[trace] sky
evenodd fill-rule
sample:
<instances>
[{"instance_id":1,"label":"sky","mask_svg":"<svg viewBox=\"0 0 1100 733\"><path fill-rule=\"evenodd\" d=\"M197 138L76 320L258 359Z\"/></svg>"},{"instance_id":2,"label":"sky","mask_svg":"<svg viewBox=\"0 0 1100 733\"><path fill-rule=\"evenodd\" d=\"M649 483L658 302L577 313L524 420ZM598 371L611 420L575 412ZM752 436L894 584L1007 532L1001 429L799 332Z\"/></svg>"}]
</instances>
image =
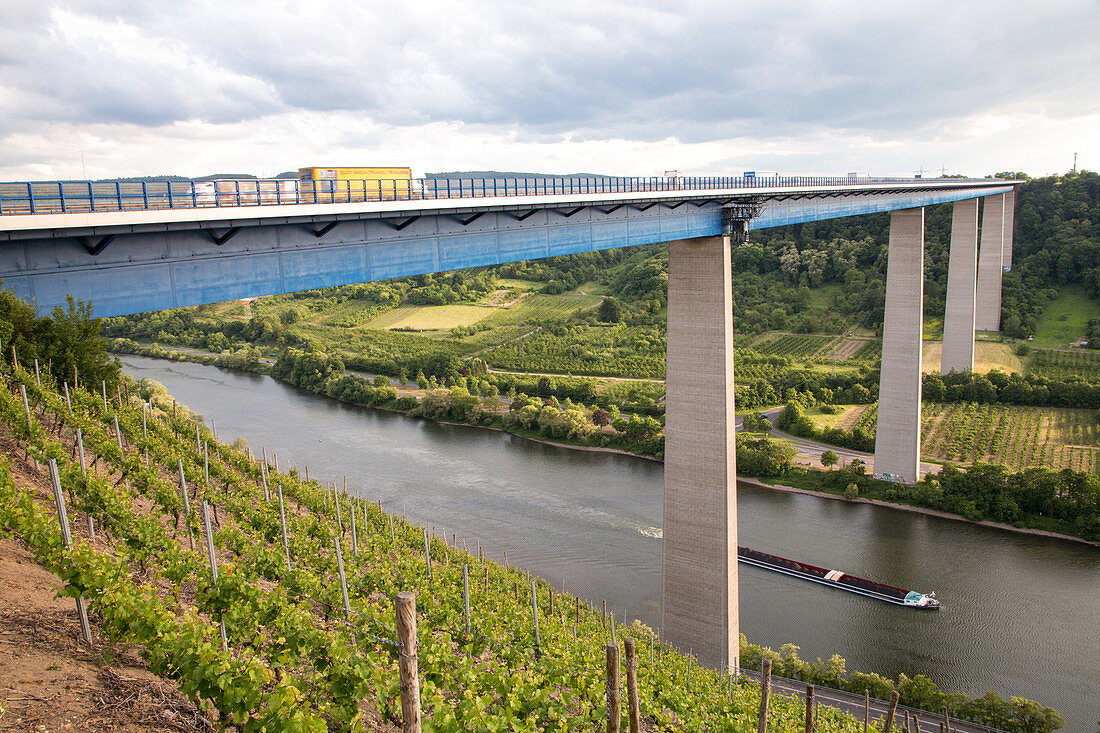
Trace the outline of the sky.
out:
<instances>
[{"instance_id":1,"label":"sky","mask_svg":"<svg viewBox=\"0 0 1100 733\"><path fill-rule=\"evenodd\" d=\"M307 166L412 166L415 175L459 169L652 176L674 169L688 175L733 175L749 169L799 174L911 175L917 171L982 176L1004 170L1043 175L1079 168L1100 169L1100 4L1095 0L953 0L949 2L664 0L658 2L482 0L291 0L0 0L0 181L176 174L246 173L264 177Z\"/></svg>"}]
</instances>

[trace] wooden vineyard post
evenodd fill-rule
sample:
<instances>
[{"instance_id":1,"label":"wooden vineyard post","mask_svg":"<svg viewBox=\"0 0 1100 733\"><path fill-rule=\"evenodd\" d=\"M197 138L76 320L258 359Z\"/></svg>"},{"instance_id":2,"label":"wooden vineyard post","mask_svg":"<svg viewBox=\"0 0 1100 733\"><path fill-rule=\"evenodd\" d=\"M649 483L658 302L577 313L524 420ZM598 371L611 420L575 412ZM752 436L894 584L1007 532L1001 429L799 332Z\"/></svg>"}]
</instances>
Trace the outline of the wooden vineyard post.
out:
<instances>
[{"instance_id":1,"label":"wooden vineyard post","mask_svg":"<svg viewBox=\"0 0 1100 733\"><path fill-rule=\"evenodd\" d=\"M357 533L357 515L354 504L349 500L349 512L351 527L351 534L353 557L358 558L359 554L358 550Z\"/></svg>"},{"instance_id":2,"label":"wooden vineyard post","mask_svg":"<svg viewBox=\"0 0 1100 733\"><path fill-rule=\"evenodd\" d=\"M66 549L72 549L72 542L63 493L61 487L56 461L53 457L49 461L49 468L51 481L58 514L58 519L63 539ZM76 605L83 635L89 646L93 645L91 631L85 602L82 597L76 597Z\"/></svg>"},{"instance_id":3,"label":"wooden vineyard post","mask_svg":"<svg viewBox=\"0 0 1100 733\"><path fill-rule=\"evenodd\" d=\"M270 503L270 491L267 477L266 462L261 462L261 475L265 498L265 503Z\"/></svg>"},{"instance_id":4,"label":"wooden vineyard post","mask_svg":"<svg viewBox=\"0 0 1100 733\"><path fill-rule=\"evenodd\" d=\"M468 567L465 563L463 566L463 588L464 608L465 634L468 639L470 635L470 610L469 587L469 582Z\"/></svg>"},{"instance_id":5,"label":"wooden vineyard post","mask_svg":"<svg viewBox=\"0 0 1100 733\"><path fill-rule=\"evenodd\" d=\"M101 380L103 403L105 412L109 410L106 392L105 380Z\"/></svg>"},{"instance_id":6,"label":"wooden vineyard post","mask_svg":"<svg viewBox=\"0 0 1100 733\"><path fill-rule=\"evenodd\" d=\"M338 530L341 534L344 530L340 508L340 501L337 489L335 483L332 486L332 496L335 507Z\"/></svg>"},{"instance_id":7,"label":"wooden vineyard post","mask_svg":"<svg viewBox=\"0 0 1100 733\"><path fill-rule=\"evenodd\" d=\"M40 375L38 358L34 358L34 362L36 381L37 386L41 387Z\"/></svg>"},{"instance_id":8,"label":"wooden vineyard post","mask_svg":"<svg viewBox=\"0 0 1100 733\"><path fill-rule=\"evenodd\" d=\"M217 564L211 528L209 506L208 502L204 499L202 504L204 525L208 554L211 570L212 583L216 584L218 580ZM224 619L219 619L219 628L223 653L224 652L228 653L228 646L226 633Z\"/></svg>"},{"instance_id":9,"label":"wooden vineyard post","mask_svg":"<svg viewBox=\"0 0 1100 733\"><path fill-rule=\"evenodd\" d=\"M942 712L944 721L944 725L947 733L951 733L951 725L948 708L944 707Z\"/></svg>"},{"instance_id":10,"label":"wooden vineyard post","mask_svg":"<svg viewBox=\"0 0 1100 733\"><path fill-rule=\"evenodd\" d=\"M772 669L772 659L764 658L762 666L761 697L758 718L758 733L766 733Z\"/></svg>"},{"instance_id":11,"label":"wooden vineyard post","mask_svg":"<svg viewBox=\"0 0 1100 733\"><path fill-rule=\"evenodd\" d=\"M628 715L630 733L640 733L640 708L637 684L637 674L638 666L634 639L629 637L624 640L627 665L626 674L627 683Z\"/></svg>"},{"instance_id":12,"label":"wooden vineyard post","mask_svg":"<svg viewBox=\"0 0 1100 733\"><path fill-rule=\"evenodd\" d=\"M870 705L869 690L865 688L865 697L863 729L864 733L868 731L870 712Z\"/></svg>"},{"instance_id":13,"label":"wooden vineyard post","mask_svg":"<svg viewBox=\"0 0 1100 733\"><path fill-rule=\"evenodd\" d=\"M890 704L888 709L884 727L884 733L888 733L892 730L894 718L900 697L900 695L895 689L891 694Z\"/></svg>"},{"instance_id":14,"label":"wooden vineyard post","mask_svg":"<svg viewBox=\"0 0 1100 733\"><path fill-rule=\"evenodd\" d=\"M183 495L186 518L185 523L187 527L189 537L190 547L193 552L195 545L193 534L189 520L191 513L191 508L182 460L182 458L178 458L178 466L181 491Z\"/></svg>"},{"instance_id":15,"label":"wooden vineyard post","mask_svg":"<svg viewBox=\"0 0 1100 733\"><path fill-rule=\"evenodd\" d=\"M120 463L124 457L124 451L117 413L113 417L117 445L120 453Z\"/></svg>"},{"instance_id":16,"label":"wooden vineyard post","mask_svg":"<svg viewBox=\"0 0 1100 733\"><path fill-rule=\"evenodd\" d=\"M537 595L535 580L531 580L531 597L534 625L535 649L535 655L536 659L540 657L541 653L540 646L539 621Z\"/></svg>"},{"instance_id":17,"label":"wooden vineyard post","mask_svg":"<svg viewBox=\"0 0 1100 733\"><path fill-rule=\"evenodd\" d=\"M64 382L64 389L67 407L68 413L71 418L73 416L70 393L67 382Z\"/></svg>"},{"instance_id":18,"label":"wooden vineyard post","mask_svg":"<svg viewBox=\"0 0 1100 733\"><path fill-rule=\"evenodd\" d=\"M77 427L76 434L76 446L82 475L86 474L87 470L86 460L82 437L82 430ZM95 531L93 515L89 512L86 516L90 541L95 541Z\"/></svg>"},{"instance_id":19,"label":"wooden vineyard post","mask_svg":"<svg viewBox=\"0 0 1100 733\"><path fill-rule=\"evenodd\" d=\"M432 570L430 554L430 547L427 529L425 527L423 534L427 572L429 580L432 578Z\"/></svg>"},{"instance_id":20,"label":"wooden vineyard post","mask_svg":"<svg viewBox=\"0 0 1100 733\"><path fill-rule=\"evenodd\" d=\"M285 558L287 566L287 571L291 570L291 562L289 553L288 538L284 505L283 494L281 483L277 484L278 492L280 515L282 530L282 538Z\"/></svg>"},{"instance_id":21,"label":"wooden vineyard post","mask_svg":"<svg viewBox=\"0 0 1100 733\"><path fill-rule=\"evenodd\" d=\"M619 649L617 645L609 643L606 646L606 682L607 714L606 729L607 733L619 733L621 729L621 718L622 714L621 705L620 674Z\"/></svg>"},{"instance_id":22,"label":"wooden vineyard post","mask_svg":"<svg viewBox=\"0 0 1100 733\"><path fill-rule=\"evenodd\" d=\"M25 411L27 427L28 431L30 431L32 426L32 419L25 387L24 385L20 384L20 391Z\"/></svg>"},{"instance_id":23,"label":"wooden vineyard post","mask_svg":"<svg viewBox=\"0 0 1100 733\"><path fill-rule=\"evenodd\" d=\"M484 566L484 592L487 597L489 590L489 571L488 566Z\"/></svg>"},{"instance_id":24,"label":"wooden vineyard post","mask_svg":"<svg viewBox=\"0 0 1100 733\"><path fill-rule=\"evenodd\" d=\"M416 602L416 595L411 592L405 591L397 594L395 601L396 623L399 646L399 669L402 710L402 733L421 733L420 716L420 693L418 676Z\"/></svg>"},{"instance_id":25,"label":"wooden vineyard post","mask_svg":"<svg viewBox=\"0 0 1100 733\"><path fill-rule=\"evenodd\" d=\"M391 537L391 547L395 547L396 545L395 535L393 522L393 518L392 514L388 515L390 533Z\"/></svg>"},{"instance_id":26,"label":"wooden vineyard post","mask_svg":"<svg viewBox=\"0 0 1100 733\"><path fill-rule=\"evenodd\" d=\"M814 706L815 688L813 684L808 684L806 690L806 694L805 698L806 702L805 719L805 733L813 733L816 723Z\"/></svg>"},{"instance_id":27,"label":"wooden vineyard post","mask_svg":"<svg viewBox=\"0 0 1100 733\"><path fill-rule=\"evenodd\" d=\"M148 404L144 402L142 404L143 436L143 440L148 440L147 425L147 412Z\"/></svg>"},{"instance_id":28,"label":"wooden vineyard post","mask_svg":"<svg viewBox=\"0 0 1100 733\"><path fill-rule=\"evenodd\" d=\"M344 566L339 533L334 535L337 562L342 594L342 598L346 617L350 618L351 612Z\"/></svg>"}]
</instances>

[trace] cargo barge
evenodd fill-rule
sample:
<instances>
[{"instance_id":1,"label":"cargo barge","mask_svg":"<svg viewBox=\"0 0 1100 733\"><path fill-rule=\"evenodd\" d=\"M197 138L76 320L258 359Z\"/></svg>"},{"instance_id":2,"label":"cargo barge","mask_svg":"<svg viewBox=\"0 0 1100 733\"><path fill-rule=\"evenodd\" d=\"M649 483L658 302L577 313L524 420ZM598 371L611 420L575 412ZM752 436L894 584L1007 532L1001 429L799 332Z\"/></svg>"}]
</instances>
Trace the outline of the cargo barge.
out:
<instances>
[{"instance_id":1,"label":"cargo barge","mask_svg":"<svg viewBox=\"0 0 1100 733\"><path fill-rule=\"evenodd\" d=\"M829 586L850 592L907 607L921 609L936 609L940 607L940 603L933 592L927 594L903 589L850 575L841 571L822 568L804 563L787 559L739 546L738 551L738 560L744 563Z\"/></svg>"}]
</instances>

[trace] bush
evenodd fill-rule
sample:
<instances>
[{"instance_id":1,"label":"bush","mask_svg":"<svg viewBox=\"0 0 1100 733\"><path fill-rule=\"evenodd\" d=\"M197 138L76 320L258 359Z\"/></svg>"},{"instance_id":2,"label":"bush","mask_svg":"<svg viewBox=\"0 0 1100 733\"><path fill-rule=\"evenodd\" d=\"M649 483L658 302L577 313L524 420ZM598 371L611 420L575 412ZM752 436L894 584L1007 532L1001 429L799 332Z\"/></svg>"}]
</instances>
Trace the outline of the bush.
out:
<instances>
[{"instance_id":1,"label":"bush","mask_svg":"<svg viewBox=\"0 0 1100 733\"><path fill-rule=\"evenodd\" d=\"M411 395L407 395L396 399L395 408L404 411L409 411L415 409L418 403L417 398Z\"/></svg>"}]
</instances>

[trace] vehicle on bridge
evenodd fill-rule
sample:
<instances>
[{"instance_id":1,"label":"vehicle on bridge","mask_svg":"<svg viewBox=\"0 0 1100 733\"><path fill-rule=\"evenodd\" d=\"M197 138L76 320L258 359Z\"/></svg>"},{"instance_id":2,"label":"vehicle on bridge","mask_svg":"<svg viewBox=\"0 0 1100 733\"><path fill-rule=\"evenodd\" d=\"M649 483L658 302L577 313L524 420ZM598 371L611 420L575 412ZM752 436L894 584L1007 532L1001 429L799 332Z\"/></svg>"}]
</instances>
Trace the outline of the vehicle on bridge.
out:
<instances>
[{"instance_id":1,"label":"vehicle on bridge","mask_svg":"<svg viewBox=\"0 0 1100 733\"><path fill-rule=\"evenodd\" d=\"M406 167L308 167L299 169L299 181L313 182L313 192L315 203L326 203L377 200L394 200L414 198L411 169ZM303 192L308 194L308 189L303 188Z\"/></svg>"}]
</instances>

